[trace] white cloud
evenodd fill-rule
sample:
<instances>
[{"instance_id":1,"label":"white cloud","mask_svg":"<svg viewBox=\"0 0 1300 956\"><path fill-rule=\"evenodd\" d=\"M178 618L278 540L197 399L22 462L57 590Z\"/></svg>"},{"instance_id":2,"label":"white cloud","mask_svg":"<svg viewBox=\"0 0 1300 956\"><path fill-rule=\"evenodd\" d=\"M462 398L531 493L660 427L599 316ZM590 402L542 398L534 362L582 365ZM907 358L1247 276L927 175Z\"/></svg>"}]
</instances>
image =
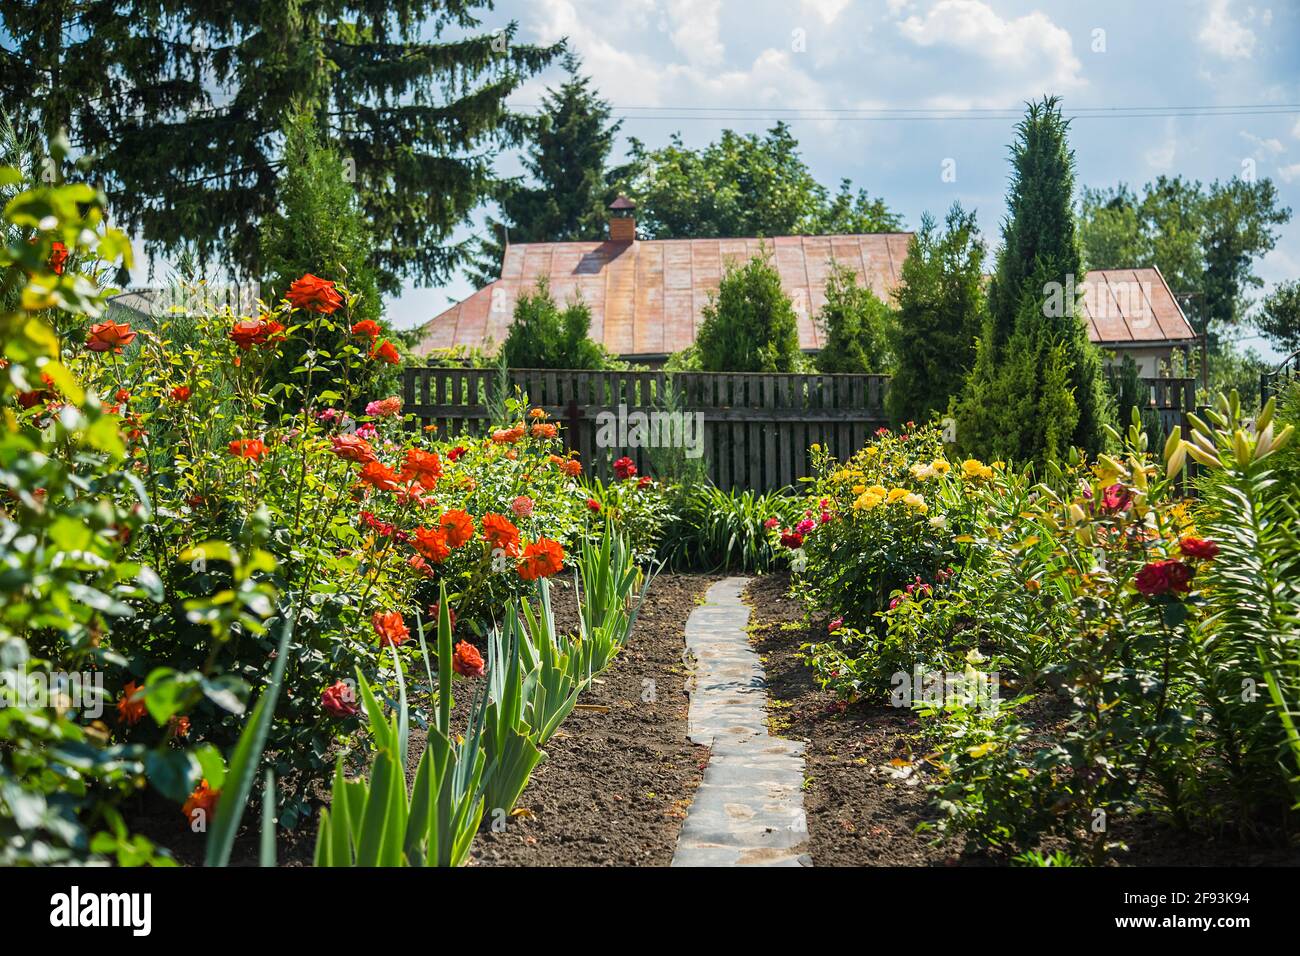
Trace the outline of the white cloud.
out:
<instances>
[{"instance_id":1,"label":"white cloud","mask_svg":"<svg viewBox=\"0 0 1300 956\"><path fill-rule=\"evenodd\" d=\"M801 0L801 9L807 14L815 15L825 24L830 24L836 21L849 5L850 0Z\"/></svg>"},{"instance_id":2,"label":"white cloud","mask_svg":"<svg viewBox=\"0 0 1300 956\"><path fill-rule=\"evenodd\" d=\"M1300 139L1300 119L1298 119L1292 129L1291 134L1295 139Z\"/></svg>"},{"instance_id":3,"label":"white cloud","mask_svg":"<svg viewBox=\"0 0 1300 956\"><path fill-rule=\"evenodd\" d=\"M1017 87L1013 95L1034 96L1044 92L1061 92L1084 84L1081 63L1073 51L1070 34L1044 14L1038 11L1013 19L1004 19L982 0L940 0L923 15L913 15L897 23L900 34L918 46L959 51L994 66L998 77L1015 79ZM957 97L965 104L965 97Z\"/></svg>"},{"instance_id":4,"label":"white cloud","mask_svg":"<svg viewBox=\"0 0 1300 956\"><path fill-rule=\"evenodd\" d=\"M1211 53L1224 59L1248 59L1253 56L1257 39L1255 33L1242 22L1234 18L1230 9L1230 0L1208 0L1206 16L1198 36L1199 43ZM1266 23L1271 21L1271 11L1266 11ZM1252 7L1246 19L1253 19L1254 11Z\"/></svg>"},{"instance_id":5,"label":"white cloud","mask_svg":"<svg viewBox=\"0 0 1300 956\"><path fill-rule=\"evenodd\" d=\"M1248 141L1255 145L1257 153L1262 153L1275 156L1283 152L1285 148L1281 141L1275 138L1263 138L1246 131L1242 131L1241 136Z\"/></svg>"},{"instance_id":6,"label":"white cloud","mask_svg":"<svg viewBox=\"0 0 1300 956\"><path fill-rule=\"evenodd\" d=\"M668 0L667 9L668 29L674 46L689 62L702 65L712 65L722 62L725 55L725 47L721 40L720 31L721 0Z\"/></svg>"},{"instance_id":7,"label":"white cloud","mask_svg":"<svg viewBox=\"0 0 1300 956\"><path fill-rule=\"evenodd\" d=\"M1300 178L1300 163L1296 163L1277 168L1277 173L1279 178L1284 182L1288 184Z\"/></svg>"}]
</instances>

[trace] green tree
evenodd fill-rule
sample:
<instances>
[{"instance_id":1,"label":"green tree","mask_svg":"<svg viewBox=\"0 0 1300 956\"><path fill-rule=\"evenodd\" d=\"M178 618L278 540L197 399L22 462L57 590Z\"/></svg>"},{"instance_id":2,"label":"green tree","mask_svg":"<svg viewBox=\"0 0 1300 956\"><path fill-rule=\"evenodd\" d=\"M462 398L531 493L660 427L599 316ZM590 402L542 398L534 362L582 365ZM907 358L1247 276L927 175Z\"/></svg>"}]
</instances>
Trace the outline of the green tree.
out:
<instances>
[{"instance_id":1,"label":"green tree","mask_svg":"<svg viewBox=\"0 0 1300 956\"><path fill-rule=\"evenodd\" d=\"M1095 454L1105 446L1105 424L1114 422L1113 400L1106 385L1101 358L1078 314L1074 291L1082 281L1082 262L1076 235L1073 205L1074 159L1067 142L1068 126L1055 97L1030 104L1012 148L1012 180L1002 246L990 290L988 314L976 349L976 360L957 408L958 442L979 455L1023 461L1059 461L1073 445Z\"/></svg>"},{"instance_id":2,"label":"green tree","mask_svg":"<svg viewBox=\"0 0 1300 956\"><path fill-rule=\"evenodd\" d=\"M1140 197L1123 184L1105 190L1084 189L1080 209L1080 233L1086 265L1091 269L1158 267L1177 296L1196 333L1208 333L1210 348L1217 351L1218 340L1231 328L1240 325L1248 312L1250 292L1262 284L1254 272L1254 263L1277 244L1277 227L1289 221L1291 209L1279 205L1276 187L1267 179L1251 182L1236 179L1204 185L1200 182L1162 176L1145 186Z\"/></svg>"},{"instance_id":3,"label":"green tree","mask_svg":"<svg viewBox=\"0 0 1300 956\"><path fill-rule=\"evenodd\" d=\"M826 301L816 318L824 333L824 343L815 360L816 368L823 373L883 373L890 363L887 335L891 321L890 308L869 288L858 284L857 275L852 268L834 263L826 287Z\"/></svg>"},{"instance_id":4,"label":"green tree","mask_svg":"<svg viewBox=\"0 0 1300 956\"><path fill-rule=\"evenodd\" d=\"M172 254L188 248L204 260L217 258L242 277L260 275L258 224L276 208L276 173L283 163L281 131L299 103L311 112L349 167L376 241L369 256L382 292L396 292L404 275L431 284L444 280L472 251L466 243L450 244L451 233L495 188L491 147L519 144L531 123L505 106L520 84L551 62L561 48L515 43L516 24L485 33L475 13L491 5L479 0L404 0L378 5L360 0L277 0L244 4L185 4L174 0L56 3L14 1L0 4L0 43L5 64L0 85L5 103L51 130L65 128L79 149L98 154L113 214L120 224L143 235L150 251Z\"/></svg>"},{"instance_id":5,"label":"green tree","mask_svg":"<svg viewBox=\"0 0 1300 956\"><path fill-rule=\"evenodd\" d=\"M1255 323L1280 351L1287 353L1300 349L1300 281L1291 281L1277 285L1264 301Z\"/></svg>"},{"instance_id":6,"label":"green tree","mask_svg":"<svg viewBox=\"0 0 1300 956\"><path fill-rule=\"evenodd\" d=\"M863 191L854 194L850 182L844 181L834 197L813 177L799 153L798 144L785 123L779 123L761 137L724 130L719 140L699 150L688 149L676 133L666 147L652 150L636 139L631 140L630 172L620 188L638 203L638 229L646 238L659 239L794 235L833 232L877 232L898 230L902 219Z\"/></svg>"},{"instance_id":7,"label":"green tree","mask_svg":"<svg viewBox=\"0 0 1300 956\"><path fill-rule=\"evenodd\" d=\"M607 367L611 359L601 346L589 338L591 314L588 307L579 300L571 301L563 310L559 308L552 297L546 280L541 278L532 293L521 294L515 306L513 321L501 352L505 366L514 368L597 369Z\"/></svg>"},{"instance_id":8,"label":"green tree","mask_svg":"<svg viewBox=\"0 0 1300 956\"><path fill-rule=\"evenodd\" d=\"M975 344L986 312L983 276L985 253L974 212L967 212L956 202L947 214L942 232L930 216L923 216L920 230L912 237L896 294L896 320L890 328L895 365L887 396L890 417L896 421L925 421L948 410L951 398L959 394L975 360Z\"/></svg>"},{"instance_id":9,"label":"green tree","mask_svg":"<svg viewBox=\"0 0 1300 956\"><path fill-rule=\"evenodd\" d=\"M353 321L381 319L382 308L375 275L367 260L373 238L353 185L346 180L346 168L338 155L322 140L311 113L292 115L285 133L284 162L277 189L278 207L262 224L260 257L265 267L263 297L275 302L285 294L291 282L308 273L338 282L360 298L352 312ZM307 375L291 371L300 366L307 347L305 338L291 337L282 349L283 362L276 372L277 380L307 387ZM334 355L349 337L348 328L324 328L332 323L319 322L313 348ZM376 378L366 386L377 391L396 387L391 366L375 366ZM311 388L315 393L331 385L316 375Z\"/></svg>"},{"instance_id":10,"label":"green tree","mask_svg":"<svg viewBox=\"0 0 1300 956\"><path fill-rule=\"evenodd\" d=\"M480 254L467 273L480 286L499 278L506 237L513 243L603 240L606 233L607 207L615 196L613 183L626 174L622 168L608 169L609 156L621 123L610 123L611 107L591 89L589 78L581 75L578 59L566 55L564 65L568 79L557 89L549 89L543 98L542 113L522 163L534 186L515 180L502 182L497 192L501 218L488 220L486 237L480 240Z\"/></svg>"},{"instance_id":11,"label":"green tree","mask_svg":"<svg viewBox=\"0 0 1300 956\"><path fill-rule=\"evenodd\" d=\"M766 255L758 255L742 266L727 262L718 291L703 309L703 321L697 335L695 346L700 368L705 371L750 372L796 372L801 359L796 315L791 302L782 289L779 275Z\"/></svg>"}]
</instances>

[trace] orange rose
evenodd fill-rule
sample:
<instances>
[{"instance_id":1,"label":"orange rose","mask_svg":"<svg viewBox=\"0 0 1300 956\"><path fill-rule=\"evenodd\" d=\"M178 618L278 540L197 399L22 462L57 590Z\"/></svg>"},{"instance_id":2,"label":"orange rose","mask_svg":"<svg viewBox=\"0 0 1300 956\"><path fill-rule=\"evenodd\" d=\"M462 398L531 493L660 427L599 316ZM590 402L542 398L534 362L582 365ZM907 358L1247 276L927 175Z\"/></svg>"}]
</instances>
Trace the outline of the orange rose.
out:
<instances>
[{"instance_id":1,"label":"orange rose","mask_svg":"<svg viewBox=\"0 0 1300 956\"><path fill-rule=\"evenodd\" d=\"M460 641L454 649L452 664L455 672L467 677L482 677L485 672L484 661L479 651L472 645L465 641Z\"/></svg>"},{"instance_id":2,"label":"orange rose","mask_svg":"<svg viewBox=\"0 0 1300 956\"><path fill-rule=\"evenodd\" d=\"M545 439L551 439L557 437L557 426L551 423L537 423L532 426L531 433L534 438Z\"/></svg>"},{"instance_id":3,"label":"orange rose","mask_svg":"<svg viewBox=\"0 0 1300 956\"><path fill-rule=\"evenodd\" d=\"M343 304L342 298L337 291L333 282L308 273L293 282L286 293L286 297L295 308L322 314L331 314Z\"/></svg>"},{"instance_id":4,"label":"orange rose","mask_svg":"<svg viewBox=\"0 0 1300 956\"><path fill-rule=\"evenodd\" d=\"M396 365L400 364L401 360L400 355L390 341L386 340L371 351L370 357L372 360L377 358L388 364Z\"/></svg>"},{"instance_id":5,"label":"orange rose","mask_svg":"<svg viewBox=\"0 0 1300 956\"><path fill-rule=\"evenodd\" d=\"M139 722L147 711L146 705L140 692L141 688L136 682L132 681L126 684L116 706L119 722L131 726Z\"/></svg>"},{"instance_id":6,"label":"orange rose","mask_svg":"<svg viewBox=\"0 0 1300 956\"><path fill-rule=\"evenodd\" d=\"M439 564L444 561L450 556L451 550L449 546L446 533L441 529L432 529L420 526L415 529L413 547L424 557Z\"/></svg>"},{"instance_id":7,"label":"orange rose","mask_svg":"<svg viewBox=\"0 0 1300 956\"><path fill-rule=\"evenodd\" d=\"M381 491L394 491L400 487L401 477L396 471L376 460L365 463L358 477L362 483Z\"/></svg>"},{"instance_id":8,"label":"orange rose","mask_svg":"<svg viewBox=\"0 0 1300 956\"><path fill-rule=\"evenodd\" d=\"M355 434L332 435L333 452L342 459L364 465L377 459L375 453L369 442Z\"/></svg>"},{"instance_id":9,"label":"orange rose","mask_svg":"<svg viewBox=\"0 0 1300 956\"><path fill-rule=\"evenodd\" d=\"M406 451L401 477L407 481L414 480L424 487L431 489L436 485L438 479L443 474L440 459L437 453L424 451L416 448L411 448Z\"/></svg>"},{"instance_id":10,"label":"orange rose","mask_svg":"<svg viewBox=\"0 0 1300 956\"><path fill-rule=\"evenodd\" d=\"M90 326L86 346L90 351L103 352L111 350L116 354L120 354L123 348L132 342L136 333L130 329L129 323L115 323L110 320Z\"/></svg>"},{"instance_id":11,"label":"orange rose","mask_svg":"<svg viewBox=\"0 0 1300 956\"><path fill-rule=\"evenodd\" d=\"M52 249L48 264L52 271L57 275L62 275L64 271L66 261L69 255L68 249L63 242L57 240L52 243Z\"/></svg>"},{"instance_id":12,"label":"orange rose","mask_svg":"<svg viewBox=\"0 0 1300 956\"><path fill-rule=\"evenodd\" d=\"M545 538L541 538L525 547L523 558L517 567L521 578L530 581L543 577L550 577L562 570L564 558L564 550L558 542Z\"/></svg>"},{"instance_id":13,"label":"orange rose","mask_svg":"<svg viewBox=\"0 0 1300 956\"><path fill-rule=\"evenodd\" d=\"M197 809L203 811L205 823L211 823L221 791L211 789L206 779L202 779L200 784L193 792L183 805L182 810L185 816L192 824L195 820L194 813Z\"/></svg>"},{"instance_id":14,"label":"orange rose","mask_svg":"<svg viewBox=\"0 0 1300 956\"><path fill-rule=\"evenodd\" d=\"M267 449L262 439L238 439L229 442L229 453L236 457L255 460L267 454Z\"/></svg>"},{"instance_id":15,"label":"orange rose","mask_svg":"<svg viewBox=\"0 0 1300 956\"><path fill-rule=\"evenodd\" d=\"M440 528L445 535L447 543L451 548L459 548L472 539L474 532L473 520L469 514L462 510L449 510L442 514L439 520Z\"/></svg>"},{"instance_id":16,"label":"orange rose","mask_svg":"<svg viewBox=\"0 0 1300 956\"><path fill-rule=\"evenodd\" d=\"M518 555L519 535L519 530L511 521L502 515L493 513L487 513L482 517L483 536L489 543L493 550L500 550L512 557Z\"/></svg>"},{"instance_id":17,"label":"orange rose","mask_svg":"<svg viewBox=\"0 0 1300 956\"><path fill-rule=\"evenodd\" d=\"M402 615L396 611L383 612L377 611L372 615L372 625L379 638L380 646L388 645L399 646L409 638L409 630L405 624Z\"/></svg>"},{"instance_id":18,"label":"orange rose","mask_svg":"<svg viewBox=\"0 0 1300 956\"><path fill-rule=\"evenodd\" d=\"M582 471L582 467L580 462L574 459L570 459L563 462L559 467L562 472L568 476L573 477L577 477L581 475Z\"/></svg>"},{"instance_id":19,"label":"orange rose","mask_svg":"<svg viewBox=\"0 0 1300 956\"><path fill-rule=\"evenodd\" d=\"M353 325L350 330L353 335L367 337L373 340L377 339L381 331L381 327L373 320L369 319L365 319Z\"/></svg>"}]
</instances>

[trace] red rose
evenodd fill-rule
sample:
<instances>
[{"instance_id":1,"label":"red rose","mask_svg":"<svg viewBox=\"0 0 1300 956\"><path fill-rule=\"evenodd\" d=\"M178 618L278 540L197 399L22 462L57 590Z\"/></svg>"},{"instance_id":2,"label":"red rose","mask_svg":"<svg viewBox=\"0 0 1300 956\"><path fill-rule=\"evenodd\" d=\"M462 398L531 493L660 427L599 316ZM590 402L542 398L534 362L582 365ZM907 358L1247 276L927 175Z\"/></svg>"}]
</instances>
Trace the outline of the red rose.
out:
<instances>
[{"instance_id":1,"label":"red rose","mask_svg":"<svg viewBox=\"0 0 1300 956\"><path fill-rule=\"evenodd\" d=\"M804 541L804 536L792 530L786 529L781 534L780 539L780 543L784 546L791 549L796 549L801 548Z\"/></svg>"},{"instance_id":2,"label":"red rose","mask_svg":"<svg viewBox=\"0 0 1300 956\"><path fill-rule=\"evenodd\" d=\"M484 661L479 651L472 645L465 641L461 641L455 646L452 663L454 671L458 674L468 677L480 677L485 675Z\"/></svg>"},{"instance_id":3,"label":"red rose","mask_svg":"<svg viewBox=\"0 0 1300 956\"><path fill-rule=\"evenodd\" d=\"M635 476L637 473L637 469L632 459L628 456L624 456L613 463L613 469L618 480L625 480Z\"/></svg>"},{"instance_id":4,"label":"red rose","mask_svg":"<svg viewBox=\"0 0 1300 956\"><path fill-rule=\"evenodd\" d=\"M1219 552L1219 546L1211 540L1192 537L1186 537L1180 541L1180 550L1183 556L1190 558L1203 559L1207 560L1215 558Z\"/></svg>"},{"instance_id":5,"label":"red rose","mask_svg":"<svg viewBox=\"0 0 1300 956\"><path fill-rule=\"evenodd\" d=\"M322 705L326 712L335 717L341 718L354 716L360 711L355 701L355 694L352 688L341 679L323 691L321 697Z\"/></svg>"},{"instance_id":6,"label":"red rose","mask_svg":"<svg viewBox=\"0 0 1300 956\"><path fill-rule=\"evenodd\" d=\"M457 446L450 450L447 455L449 461L454 462L463 456L467 450L464 446Z\"/></svg>"},{"instance_id":7,"label":"red rose","mask_svg":"<svg viewBox=\"0 0 1300 956\"><path fill-rule=\"evenodd\" d=\"M1156 596L1173 592L1188 593L1193 570L1187 565L1175 560L1162 560L1148 563L1135 575L1134 582L1138 591L1147 596Z\"/></svg>"},{"instance_id":8,"label":"red rose","mask_svg":"<svg viewBox=\"0 0 1300 956\"><path fill-rule=\"evenodd\" d=\"M589 498L586 503L588 509L594 512L599 513L602 509L601 503L597 500L593 498Z\"/></svg>"},{"instance_id":9,"label":"red rose","mask_svg":"<svg viewBox=\"0 0 1300 956\"><path fill-rule=\"evenodd\" d=\"M173 388L170 393L170 398L174 401L180 403L187 402L191 396L192 392L189 386L181 385Z\"/></svg>"},{"instance_id":10,"label":"red rose","mask_svg":"<svg viewBox=\"0 0 1300 956\"><path fill-rule=\"evenodd\" d=\"M120 354L123 348L132 342L136 333L130 329L129 323L115 323L110 320L90 326L86 348L95 352L103 352L111 350L116 354Z\"/></svg>"},{"instance_id":11,"label":"red rose","mask_svg":"<svg viewBox=\"0 0 1300 956\"><path fill-rule=\"evenodd\" d=\"M333 282L308 273L293 282L286 293L286 297L295 308L322 314L331 314L343 304L342 298L337 291Z\"/></svg>"}]
</instances>

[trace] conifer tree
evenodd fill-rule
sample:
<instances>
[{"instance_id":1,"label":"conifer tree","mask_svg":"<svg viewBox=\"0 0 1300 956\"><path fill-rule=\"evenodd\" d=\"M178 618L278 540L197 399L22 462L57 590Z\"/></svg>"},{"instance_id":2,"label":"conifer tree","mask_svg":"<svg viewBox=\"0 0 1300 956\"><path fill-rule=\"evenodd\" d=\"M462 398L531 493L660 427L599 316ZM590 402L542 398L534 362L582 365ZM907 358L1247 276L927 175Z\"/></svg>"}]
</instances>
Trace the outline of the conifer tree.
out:
<instances>
[{"instance_id":1,"label":"conifer tree","mask_svg":"<svg viewBox=\"0 0 1300 956\"><path fill-rule=\"evenodd\" d=\"M607 206L615 197L613 182L626 174L619 168L606 167L620 123L610 123L611 107L592 90L589 78L580 74L580 62L570 54L563 60L568 79L557 89L548 90L543 100L542 114L522 163L532 182L507 181L498 189L499 218L489 218L477 259L468 273L481 286L499 277L506 236L511 243L574 241L597 241L606 237Z\"/></svg>"},{"instance_id":2,"label":"conifer tree","mask_svg":"<svg viewBox=\"0 0 1300 956\"><path fill-rule=\"evenodd\" d=\"M913 235L895 296L897 308L890 332L895 363L887 397L890 417L896 421L925 421L947 411L952 397L959 394L975 360L975 342L985 315L985 296L982 276L985 252L974 214L955 203L948 212L942 231L928 214L923 216L920 230Z\"/></svg>"},{"instance_id":3,"label":"conifer tree","mask_svg":"<svg viewBox=\"0 0 1300 956\"><path fill-rule=\"evenodd\" d=\"M891 320L889 307L869 288L858 284L856 272L846 266L834 263L826 287L826 301L816 317L825 337L815 363L818 370L825 373L879 373L885 371L890 361L887 335Z\"/></svg>"},{"instance_id":4,"label":"conifer tree","mask_svg":"<svg viewBox=\"0 0 1300 956\"><path fill-rule=\"evenodd\" d=\"M1068 125L1055 98L1048 98L1030 105L1016 132L1009 209L988 308L973 368L957 407L958 443L979 456L1041 462L1059 460L1075 445L1095 454L1106 446L1105 424L1114 422L1114 403L1105 380L1100 351L1089 341L1076 301L1084 279L1073 210L1074 159L1067 142Z\"/></svg>"},{"instance_id":5,"label":"conifer tree","mask_svg":"<svg viewBox=\"0 0 1300 956\"><path fill-rule=\"evenodd\" d=\"M451 232L496 188L490 146L519 144L533 124L504 105L522 82L549 64L562 49L516 43L514 22L489 33L478 17L487 0L396 0L381 5L355 0L277 0L240 4L84 0L75 4L14 0L0 4L0 93L6 106L32 118L46 131L67 129L75 148L96 156L117 225L142 234L150 251L173 254L189 249L201 260L215 260L240 277L260 277L258 223L276 209L277 173L283 163L281 132L299 105L315 114L320 129L347 165L375 239L369 258L382 292L396 292L402 275L430 284L444 280L472 253L467 243L450 243Z\"/></svg>"},{"instance_id":6,"label":"conifer tree","mask_svg":"<svg viewBox=\"0 0 1300 956\"><path fill-rule=\"evenodd\" d=\"M795 372L802 358L799 348L797 317L792 304L782 288L779 273L765 255L757 255L742 266L728 262L716 294L703 309L703 321L696 338L696 349L701 369L705 371L746 372Z\"/></svg>"}]
</instances>

